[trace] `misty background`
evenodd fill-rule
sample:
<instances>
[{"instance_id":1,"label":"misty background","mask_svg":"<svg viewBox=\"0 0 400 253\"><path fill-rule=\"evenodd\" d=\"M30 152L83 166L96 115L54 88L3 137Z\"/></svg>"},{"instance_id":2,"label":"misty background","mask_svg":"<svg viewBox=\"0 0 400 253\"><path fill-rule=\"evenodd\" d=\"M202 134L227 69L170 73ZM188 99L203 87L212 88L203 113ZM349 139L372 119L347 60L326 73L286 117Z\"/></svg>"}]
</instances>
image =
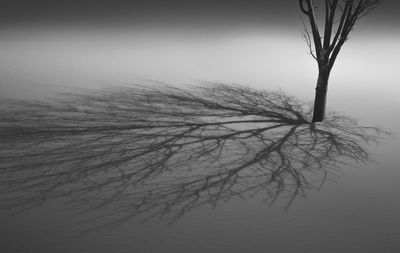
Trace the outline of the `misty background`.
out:
<instances>
[{"instance_id":1,"label":"misty background","mask_svg":"<svg viewBox=\"0 0 400 253\"><path fill-rule=\"evenodd\" d=\"M307 47L301 35L302 23L297 1L209 1L5 1L0 9L0 97L41 98L73 89L142 83L149 79L180 86L195 84L200 80L239 84L262 89L281 90L307 101L313 101L317 74L317 64L307 52ZM117 249L121 252L209 252L217 249L221 252L264 252L269 249L273 252L293 252L298 249L302 252L349 252L397 252L400 248L398 227L400 222L397 216L400 206L396 201L399 197L398 142L394 139L373 148L379 163L360 170L348 169L337 182L330 183L320 192L311 195L308 200L300 200L285 214L277 207L269 207L257 202L225 203L215 210L203 209L169 228L158 222L142 225L129 223L113 230L100 231L82 238L71 239L68 235L76 229L73 224L78 218L68 213L60 213L55 204L17 216L2 218L1 244L6 249L23 252L30 248L39 252L95 252L106 252ZM343 47L331 74L328 95L328 107L354 117L362 124L381 126L398 136L400 125L400 92L398 64L400 37L399 1L387 0L372 13L361 19Z\"/></svg>"},{"instance_id":2,"label":"misty background","mask_svg":"<svg viewBox=\"0 0 400 253\"><path fill-rule=\"evenodd\" d=\"M254 2L236 1L181 1L136 1L132 2L82 1L47 1L41 2L9 1L1 11L0 26L1 35L0 42L1 96L29 96L62 86L95 87L102 85L136 83L146 78L176 84L194 83L198 80L230 82L262 88L280 88L299 97L312 101L317 72L316 62L308 53L300 32L302 28L301 19L297 4L290 1L281 2L259 1ZM399 94L396 67L399 35L395 10L400 7L397 1L385 1L377 10L361 20L340 54L333 70L329 92L329 106L342 110L335 97L342 98L351 92L361 91L376 94L376 86L383 97Z\"/></svg>"}]
</instances>

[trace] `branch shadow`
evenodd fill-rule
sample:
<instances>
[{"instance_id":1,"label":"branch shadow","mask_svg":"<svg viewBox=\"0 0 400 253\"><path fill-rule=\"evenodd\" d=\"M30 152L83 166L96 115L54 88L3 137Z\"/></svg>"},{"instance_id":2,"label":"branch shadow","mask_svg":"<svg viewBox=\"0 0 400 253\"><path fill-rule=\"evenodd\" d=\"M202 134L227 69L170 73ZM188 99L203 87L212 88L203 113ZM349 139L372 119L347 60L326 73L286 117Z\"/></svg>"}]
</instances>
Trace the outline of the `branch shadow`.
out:
<instances>
[{"instance_id":1,"label":"branch shadow","mask_svg":"<svg viewBox=\"0 0 400 253\"><path fill-rule=\"evenodd\" d=\"M371 159L366 148L369 143L378 141L387 133L378 128L360 126L351 118L331 112L322 123L311 123L311 111L310 106L282 92L262 91L234 85L207 83L184 89L163 85L122 87L77 94L69 94L53 101L2 100L0 112L0 202L2 207L20 210L40 205L51 199L64 198L71 207L86 211L102 211L93 220L100 219L104 225L117 225L139 215L144 220L161 216L171 223L191 210L202 205L213 205L236 197L247 198L262 194L270 204L280 197L287 198L287 208L295 198L305 196L307 191L320 189L326 180L344 165L353 162L367 162Z\"/></svg>"}]
</instances>

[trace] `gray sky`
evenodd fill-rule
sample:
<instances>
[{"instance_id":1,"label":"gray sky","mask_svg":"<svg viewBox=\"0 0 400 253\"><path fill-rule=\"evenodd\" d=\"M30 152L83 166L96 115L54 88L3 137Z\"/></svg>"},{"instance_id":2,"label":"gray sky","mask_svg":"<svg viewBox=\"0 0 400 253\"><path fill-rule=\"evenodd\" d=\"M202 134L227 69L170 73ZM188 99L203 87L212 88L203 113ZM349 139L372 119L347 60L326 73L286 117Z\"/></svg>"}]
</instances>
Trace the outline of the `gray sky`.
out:
<instances>
[{"instance_id":1,"label":"gray sky","mask_svg":"<svg viewBox=\"0 0 400 253\"><path fill-rule=\"evenodd\" d=\"M162 26L184 26L193 28L197 26L212 27L220 27L265 24L281 26L290 26L297 22L300 14L296 0L255 1L237 0L204 0L200 1L152 0L118 1L96 0L61 0L53 1L5 0L0 10L0 27L12 27L32 25L49 25L53 26L64 25L99 25ZM385 26L399 22L398 13L400 6L400 1L394 0L385 0L378 10L372 16L375 24L380 23Z\"/></svg>"},{"instance_id":2,"label":"gray sky","mask_svg":"<svg viewBox=\"0 0 400 253\"><path fill-rule=\"evenodd\" d=\"M127 1L90 1L86 0L28 1L10 0L2 3L0 10L0 82L1 94L32 94L42 90L34 88L22 91L32 84L60 85L86 87L103 82L132 83L142 78L159 80L171 83L193 83L197 80L232 82L267 88L283 88L298 96L303 95L312 100L317 68L315 62L307 52L307 47L300 35L301 23L297 0L253 1L226 0L218 1L163 1L159 0ZM342 92L366 87L364 79L372 83L385 83L397 89L397 58L400 40L398 11L400 7L400 0L386 0L379 8L359 22L341 51L332 73L330 95L334 95L335 89Z\"/></svg>"}]
</instances>

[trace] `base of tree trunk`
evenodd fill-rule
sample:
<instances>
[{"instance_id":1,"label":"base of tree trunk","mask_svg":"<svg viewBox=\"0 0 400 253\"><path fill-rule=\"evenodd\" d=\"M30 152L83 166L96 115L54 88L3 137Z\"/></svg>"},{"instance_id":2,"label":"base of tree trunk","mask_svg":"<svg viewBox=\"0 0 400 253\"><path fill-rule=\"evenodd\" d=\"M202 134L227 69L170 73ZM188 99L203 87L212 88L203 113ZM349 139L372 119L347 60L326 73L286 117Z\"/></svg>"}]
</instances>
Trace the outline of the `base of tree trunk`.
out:
<instances>
[{"instance_id":1,"label":"base of tree trunk","mask_svg":"<svg viewBox=\"0 0 400 253\"><path fill-rule=\"evenodd\" d=\"M323 121L325 115L326 97L327 91L327 87L317 87L316 89L314 105L313 117L312 122L319 122Z\"/></svg>"}]
</instances>

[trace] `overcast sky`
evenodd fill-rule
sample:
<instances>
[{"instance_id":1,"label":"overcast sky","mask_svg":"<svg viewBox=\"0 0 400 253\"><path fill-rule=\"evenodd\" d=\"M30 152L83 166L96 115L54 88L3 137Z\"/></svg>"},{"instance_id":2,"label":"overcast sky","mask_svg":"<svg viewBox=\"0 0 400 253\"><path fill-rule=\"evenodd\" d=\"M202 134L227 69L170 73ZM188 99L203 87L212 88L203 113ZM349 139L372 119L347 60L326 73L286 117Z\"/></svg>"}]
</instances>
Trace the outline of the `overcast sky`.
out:
<instances>
[{"instance_id":1,"label":"overcast sky","mask_svg":"<svg viewBox=\"0 0 400 253\"><path fill-rule=\"evenodd\" d=\"M50 85L87 86L104 81L111 82L136 82L139 78L152 79L173 83L192 83L196 80L231 82L266 88L283 88L298 96L303 95L312 100L317 71L316 63L307 52L307 48L300 34L301 24L297 0L253 1L226 0L170 1L164 0L98 1L78 0L28 1L9 0L1 3L0 10L0 95L15 93L22 94L21 88L34 83ZM400 36L399 0L386 0L374 12L360 20L341 52L333 70L329 95L333 96L338 92L375 87L364 82L377 83L385 79L385 83L397 89L397 72ZM29 89L29 95L39 89Z\"/></svg>"},{"instance_id":2,"label":"overcast sky","mask_svg":"<svg viewBox=\"0 0 400 253\"><path fill-rule=\"evenodd\" d=\"M281 26L289 26L297 22L300 14L298 8L297 0L269 0L257 1L235 0L198 0L194 1L160 0L109 1L103 0L64 0L50 1L8 0L2 3L0 10L0 27L13 27L31 25L50 25L54 26L61 25L109 25L116 24L121 25L125 24L133 26L194 26L215 27L267 24ZM399 19L398 11L400 7L400 0L384 0L384 4L372 15L375 23L379 22L388 25L396 23Z\"/></svg>"}]
</instances>

